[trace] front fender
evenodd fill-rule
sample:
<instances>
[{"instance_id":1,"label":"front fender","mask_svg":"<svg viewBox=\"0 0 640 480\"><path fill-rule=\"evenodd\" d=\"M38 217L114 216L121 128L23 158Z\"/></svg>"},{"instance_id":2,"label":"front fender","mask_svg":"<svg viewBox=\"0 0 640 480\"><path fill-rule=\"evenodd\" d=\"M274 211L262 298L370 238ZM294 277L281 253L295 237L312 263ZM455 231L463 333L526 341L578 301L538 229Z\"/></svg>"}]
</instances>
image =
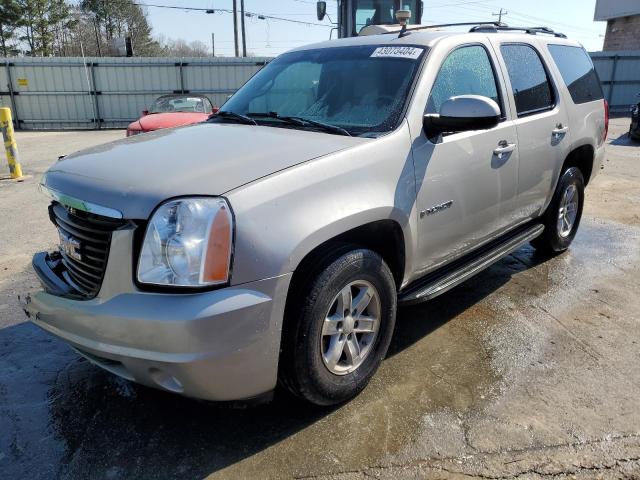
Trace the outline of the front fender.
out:
<instances>
[{"instance_id":1,"label":"front fender","mask_svg":"<svg viewBox=\"0 0 640 480\"><path fill-rule=\"evenodd\" d=\"M416 245L415 178L408 125L404 124L395 131L385 136L333 154L318 158L273 174L227 193L236 218L236 242L234 252L232 283L237 284L280 275L294 271L302 259L316 247L344 232L371 222L389 219L399 223L405 237L406 262L405 273L413 267L412 254Z\"/></svg>"}]
</instances>

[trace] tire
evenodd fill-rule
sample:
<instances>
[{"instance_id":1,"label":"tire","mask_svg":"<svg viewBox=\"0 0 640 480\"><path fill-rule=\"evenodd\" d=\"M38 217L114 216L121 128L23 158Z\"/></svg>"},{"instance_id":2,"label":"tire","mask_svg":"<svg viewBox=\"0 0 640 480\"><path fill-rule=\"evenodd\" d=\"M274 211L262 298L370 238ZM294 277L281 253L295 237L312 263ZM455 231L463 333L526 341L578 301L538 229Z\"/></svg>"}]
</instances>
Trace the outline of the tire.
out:
<instances>
[{"instance_id":1,"label":"tire","mask_svg":"<svg viewBox=\"0 0 640 480\"><path fill-rule=\"evenodd\" d=\"M327 406L342 403L354 397L364 389L386 355L394 330L397 304L396 287L392 273L382 258L373 251L352 246L341 245L331 249L312 270L304 272L301 279L290 290L285 317L279 368L279 382L294 395L318 406ZM359 312L344 312L353 308L367 295L371 296L364 309ZM359 350L360 357L353 354ZM348 300L348 291L353 301ZM377 316L378 322L371 321Z\"/></svg>"},{"instance_id":2,"label":"tire","mask_svg":"<svg viewBox=\"0 0 640 480\"><path fill-rule=\"evenodd\" d=\"M584 202L584 179L580 170L574 166L563 171L552 199L547 209L541 218L545 227L543 233L530 243L537 250L549 254L555 254L565 251L572 242L578 230L582 214Z\"/></svg>"}]
</instances>

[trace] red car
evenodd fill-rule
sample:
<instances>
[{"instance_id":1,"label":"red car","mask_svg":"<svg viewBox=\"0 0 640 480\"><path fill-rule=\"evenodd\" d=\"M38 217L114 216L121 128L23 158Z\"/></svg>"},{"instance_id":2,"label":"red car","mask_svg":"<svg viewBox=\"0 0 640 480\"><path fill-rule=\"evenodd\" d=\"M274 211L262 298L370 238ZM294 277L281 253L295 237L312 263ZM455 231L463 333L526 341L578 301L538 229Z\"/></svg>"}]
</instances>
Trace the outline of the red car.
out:
<instances>
[{"instance_id":1,"label":"red car","mask_svg":"<svg viewBox=\"0 0 640 480\"><path fill-rule=\"evenodd\" d=\"M127 127L126 136L130 136L160 129L181 126L201 122L207 119L212 113L216 113L218 108L213 106L208 98L200 95L184 94L172 94L158 97L149 110L143 110L141 118L133 122Z\"/></svg>"}]
</instances>

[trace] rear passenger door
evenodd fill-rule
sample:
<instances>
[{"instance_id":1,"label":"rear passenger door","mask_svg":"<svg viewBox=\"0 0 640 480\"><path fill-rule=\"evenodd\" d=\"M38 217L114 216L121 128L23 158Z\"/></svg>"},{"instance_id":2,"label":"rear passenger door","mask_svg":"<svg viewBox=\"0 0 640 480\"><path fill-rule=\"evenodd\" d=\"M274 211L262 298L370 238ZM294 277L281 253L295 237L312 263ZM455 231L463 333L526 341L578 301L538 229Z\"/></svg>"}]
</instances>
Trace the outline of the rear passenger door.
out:
<instances>
[{"instance_id":1,"label":"rear passenger door","mask_svg":"<svg viewBox=\"0 0 640 480\"><path fill-rule=\"evenodd\" d=\"M515 121L518 139L519 161L518 184L519 189L515 217L521 219L534 218L541 214L554 189L559 169L570 150L569 128L567 106L563 104L560 94L540 51L534 43L508 42L498 42L493 39L501 56L509 90L509 100L515 113Z\"/></svg>"}]
</instances>

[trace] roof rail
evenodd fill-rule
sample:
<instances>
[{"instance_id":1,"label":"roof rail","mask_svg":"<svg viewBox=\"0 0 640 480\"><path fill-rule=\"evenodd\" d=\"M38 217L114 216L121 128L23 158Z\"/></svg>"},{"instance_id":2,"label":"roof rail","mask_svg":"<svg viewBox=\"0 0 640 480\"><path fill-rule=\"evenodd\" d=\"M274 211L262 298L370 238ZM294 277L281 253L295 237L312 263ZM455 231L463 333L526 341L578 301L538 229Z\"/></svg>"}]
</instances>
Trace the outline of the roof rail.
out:
<instances>
[{"instance_id":1,"label":"roof rail","mask_svg":"<svg viewBox=\"0 0 640 480\"><path fill-rule=\"evenodd\" d=\"M528 34L536 35L537 34L545 34L560 38L568 38L565 34L557 32L547 27L511 27L504 24L499 25L479 24L468 30L471 32L483 32L488 33L502 31L522 31Z\"/></svg>"},{"instance_id":2,"label":"roof rail","mask_svg":"<svg viewBox=\"0 0 640 480\"><path fill-rule=\"evenodd\" d=\"M493 21L487 22L470 22L454 23L442 24L424 25L410 26L406 27L405 31L408 32L419 30L429 29L436 28L453 27L460 26L468 26L481 27L486 26L489 28L494 27L507 27L504 23ZM401 29L385 32L383 34L397 34L403 32Z\"/></svg>"}]
</instances>

